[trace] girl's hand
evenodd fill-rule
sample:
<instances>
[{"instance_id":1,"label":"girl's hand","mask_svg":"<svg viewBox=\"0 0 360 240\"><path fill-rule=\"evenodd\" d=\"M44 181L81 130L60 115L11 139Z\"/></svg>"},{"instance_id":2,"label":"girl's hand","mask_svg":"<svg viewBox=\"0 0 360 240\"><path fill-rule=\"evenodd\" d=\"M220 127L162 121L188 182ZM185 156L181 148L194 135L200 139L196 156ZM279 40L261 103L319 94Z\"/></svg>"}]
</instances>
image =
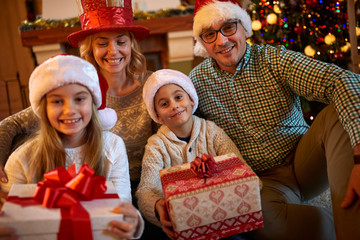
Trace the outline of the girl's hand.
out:
<instances>
[{"instance_id":1,"label":"girl's hand","mask_svg":"<svg viewBox=\"0 0 360 240\"><path fill-rule=\"evenodd\" d=\"M174 239L175 235L172 224L170 221L168 213L166 208L165 201L164 199L161 199L156 202L155 207L156 210L160 219L159 218L162 228L162 229L167 235L170 239Z\"/></svg>"},{"instance_id":2,"label":"girl's hand","mask_svg":"<svg viewBox=\"0 0 360 240\"><path fill-rule=\"evenodd\" d=\"M18 239L18 237L15 232L15 229L14 229L10 227L0 227L0 237L3 239L10 240L14 240ZM3 238L6 237L8 238Z\"/></svg>"},{"instance_id":3,"label":"girl's hand","mask_svg":"<svg viewBox=\"0 0 360 240\"><path fill-rule=\"evenodd\" d=\"M15 233L15 229L14 229L10 227L1 227L0 225L0 237L3 239L10 240L14 240L18 239L18 235ZM3 212L0 212L0 218L1 216L2 214L3 216ZM8 237L6 238L3 237Z\"/></svg>"},{"instance_id":4,"label":"girl's hand","mask_svg":"<svg viewBox=\"0 0 360 240\"><path fill-rule=\"evenodd\" d=\"M139 216L138 212L134 206L131 203L127 202L121 202L118 207L114 208L113 211L115 213L123 214L125 220L121 221L113 220L110 223L111 227L110 231L114 233L120 237L120 239L132 239L134 236L138 227L139 221Z\"/></svg>"}]
</instances>

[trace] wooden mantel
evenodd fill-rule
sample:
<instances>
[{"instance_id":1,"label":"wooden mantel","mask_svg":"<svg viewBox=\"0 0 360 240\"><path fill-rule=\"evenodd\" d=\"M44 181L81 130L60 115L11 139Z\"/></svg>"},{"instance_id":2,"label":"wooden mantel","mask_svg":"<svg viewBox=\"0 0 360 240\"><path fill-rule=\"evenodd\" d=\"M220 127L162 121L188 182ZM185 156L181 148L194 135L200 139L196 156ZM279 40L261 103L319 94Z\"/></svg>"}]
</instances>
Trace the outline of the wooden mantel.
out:
<instances>
[{"instance_id":1,"label":"wooden mantel","mask_svg":"<svg viewBox=\"0 0 360 240\"><path fill-rule=\"evenodd\" d=\"M76 26L74 27L56 28L44 30L37 30L21 31L21 37L23 46L29 47L48 44L61 43L66 43L67 41L66 37L70 34L77 31L81 30L81 26ZM150 28L150 35L165 34L169 32L183 31L192 29L193 19L193 15L187 15L183 16L166 17L147 20L135 20L133 24L144 26Z\"/></svg>"},{"instance_id":2,"label":"wooden mantel","mask_svg":"<svg viewBox=\"0 0 360 240\"><path fill-rule=\"evenodd\" d=\"M147 58L149 64L150 62L149 57L155 53L160 56L161 66L151 70L156 70L160 68L168 68L169 64L169 50L173 52L168 46L168 33L186 31L192 30L193 20L193 14L189 15L158 18L147 20L143 19L134 21L134 24L144 26L150 29L150 36L138 43L142 52ZM67 40L67 36L72 33L81 30L81 26L77 26L73 27L55 28L43 30L37 30L21 31L21 37L23 46L30 47L34 50L36 48L57 44L60 45L68 43Z\"/></svg>"}]
</instances>

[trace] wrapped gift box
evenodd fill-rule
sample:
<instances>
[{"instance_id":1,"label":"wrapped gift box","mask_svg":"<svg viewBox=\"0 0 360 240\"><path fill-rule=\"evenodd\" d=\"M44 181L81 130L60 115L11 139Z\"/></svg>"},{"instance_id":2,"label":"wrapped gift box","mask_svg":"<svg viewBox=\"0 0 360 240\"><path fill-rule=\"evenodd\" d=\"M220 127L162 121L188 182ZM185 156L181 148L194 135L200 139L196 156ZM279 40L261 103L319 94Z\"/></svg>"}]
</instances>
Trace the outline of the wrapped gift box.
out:
<instances>
[{"instance_id":1,"label":"wrapped gift box","mask_svg":"<svg viewBox=\"0 0 360 240\"><path fill-rule=\"evenodd\" d=\"M240 159L234 153L213 158L217 165L218 171L209 178L198 178L190 169L190 163L180 165L165 169L160 170L160 175L164 194L171 222L172 222L177 239L218 239L263 227L263 221L261 207L260 196L259 179L253 171Z\"/></svg>"},{"instance_id":2,"label":"wrapped gift box","mask_svg":"<svg viewBox=\"0 0 360 240\"><path fill-rule=\"evenodd\" d=\"M57 234L59 229L61 214L59 208L46 208L39 204L38 205L26 206L24 207L18 204L6 201L2 209L4 215L0 217L0 226L10 226L15 228L20 240L52 240L57 239ZM91 218L91 224L93 235L93 239L105 240L109 239L119 239L115 235L105 230L109 227L108 223L112 220L123 221L123 215L114 213L112 211L114 207L118 206L120 200L117 198L110 198L108 199L97 199L89 201L81 201L82 206L87 210ZM37 186L36 184L14 184L9 192L9 196L16 196L24 198L28 197L32 197ZM116 193L115 189L111 181L106 182L107 189L106 193L111 194Z\"/></svg>"}]
</instances>

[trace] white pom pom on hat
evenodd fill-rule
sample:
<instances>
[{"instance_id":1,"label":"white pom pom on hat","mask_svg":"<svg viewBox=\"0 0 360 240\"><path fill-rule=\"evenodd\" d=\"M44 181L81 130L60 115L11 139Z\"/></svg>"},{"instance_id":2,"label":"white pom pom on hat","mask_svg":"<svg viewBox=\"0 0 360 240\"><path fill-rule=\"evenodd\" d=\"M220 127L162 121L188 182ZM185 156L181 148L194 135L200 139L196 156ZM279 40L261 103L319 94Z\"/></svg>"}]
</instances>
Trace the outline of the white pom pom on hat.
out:
<instances>
[{"instance_id":1,"label":"white pom pom on hat","mask_svg":"<svg viewBox=\"0 0 360 240\"><path fill-rule=\"evenodd\" d=\"M193 27L193 36L196 41L194 48L194 53L196 56L205 57L203 58L209 57L209 55L204 47L202 42L199 36L204 28L208 28L212 25L219 21L224 21L230 19L239 19L242 25L247 32L249 36L252 36L251 18L250 17L246 10L241 7L240 3L236 0L196 0L195 5Z\"/></svg>"},{"instance_id":2,"label":"white pom pom on hat","mask_svg":"<svg viewBox=\"0 0 360 240\"><path fill-rule=\"evenodd\" d=\"M155 72L150 75L145 84L143 88L143 98L149 114L152 119L157 123L161 123L159 120L155 110L154 103L154 98L157 92L162 86L170 84L175 84L181 87L188 93L190 97L194 102L192 113L194 113L197 108L198 104L198 97L196 91L192 82L189 77L181 72L175 70L167 69L163 69Z\"/></svg>"},{"instance_id":3,"label":"white pom pom on hat","mask_svg":"<svg viewBox=\"0 0 360 240\"><path fill-rule=\"evenodd\" d=\"M59 87L69 84L80 84L88 88L93 97L93 101L98 109L102 103L102 92L99 83L98 73L92 64L78 57L69 55L58 55L47 60L34 69L30 77L29 82L29 97L32 108L35 114L39 117L39 106L42 98L49 92ZM100 110L99 115L103 129L108 129L114 126L117 120L116 114L114 110L111 109L107 111L113 111L115 114L115 119L113 114L108 115L103 117Z\"/></svg>"}]
</instances>

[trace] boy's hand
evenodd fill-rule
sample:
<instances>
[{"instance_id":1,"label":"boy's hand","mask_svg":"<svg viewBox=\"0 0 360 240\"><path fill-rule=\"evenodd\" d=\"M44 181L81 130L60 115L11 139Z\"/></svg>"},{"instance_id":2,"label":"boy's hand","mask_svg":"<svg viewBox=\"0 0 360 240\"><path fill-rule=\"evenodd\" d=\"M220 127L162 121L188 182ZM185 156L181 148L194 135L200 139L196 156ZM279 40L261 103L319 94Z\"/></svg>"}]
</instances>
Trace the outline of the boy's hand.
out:
<instances>
[{"instance_id":1,"label":"boy's hand","mask_svg":"<svg viewBox=\"0 0 360 240\"><path fill-rule=\"evenodd\" d=\"M175 235L172 224L170 221L166 207L164 199L161 199L157 201L155 205L155 208L159 216L162 229L167 235L170 239L174 239Z\"/></svg>"}]
</instances>

